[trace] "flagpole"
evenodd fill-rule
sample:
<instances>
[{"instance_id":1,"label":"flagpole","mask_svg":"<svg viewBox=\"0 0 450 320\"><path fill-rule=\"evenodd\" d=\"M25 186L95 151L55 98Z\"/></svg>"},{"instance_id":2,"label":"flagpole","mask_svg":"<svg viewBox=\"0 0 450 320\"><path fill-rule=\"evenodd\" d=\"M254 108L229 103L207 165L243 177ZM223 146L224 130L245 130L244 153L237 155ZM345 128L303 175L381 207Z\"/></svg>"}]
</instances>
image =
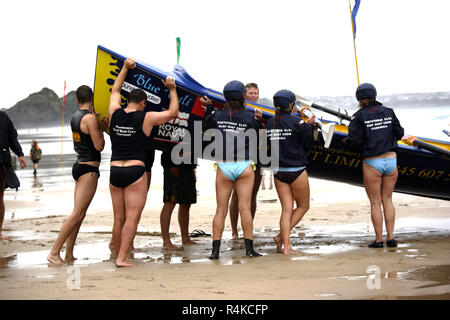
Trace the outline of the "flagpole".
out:
<instances>
[{"instance_id":1,"label":"flagpole","mask_svg":"<svg viewBox=\"0 0 450 320\"><path fill-rule=\"evenodd\" d=\"M358 87L360 83L359 76L358 64L356 47L354 25L352 17L352 13L351 4L350 0L349 1L350 17L352 26L353 42L355 59L356 71Z\"/></svg>"}]
</instances>

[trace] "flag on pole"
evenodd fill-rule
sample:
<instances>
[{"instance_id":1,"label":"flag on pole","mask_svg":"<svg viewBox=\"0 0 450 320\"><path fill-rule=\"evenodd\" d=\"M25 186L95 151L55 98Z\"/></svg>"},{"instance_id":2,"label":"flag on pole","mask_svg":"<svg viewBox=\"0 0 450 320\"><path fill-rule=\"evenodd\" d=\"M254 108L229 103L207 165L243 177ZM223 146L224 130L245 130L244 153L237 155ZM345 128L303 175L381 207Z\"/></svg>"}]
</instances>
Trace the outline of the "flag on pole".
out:
<instances>
[{"instance_id":1,"label":"flag on pole","mask_svg":"<svg viewBox=\"0 0 450 320\"><path fill-rule=\"evenodd\" d=\"M177 65L179 62L180 54L181 46L181 42L180 37L178 37L176 38L177 50Z\"/></svg>"},{"instance_id":2,"label":"flag on pole","mask_svg":"<svg viewBox=\"0 0 450 320\"><path fill-rule=\"evenodd\" d=\"M356 36L356 15L357 15L360 4L360 0L355 0L355 4L352 11L352 17L353 35L354 40Z\"/></svg>"}]
</instances>

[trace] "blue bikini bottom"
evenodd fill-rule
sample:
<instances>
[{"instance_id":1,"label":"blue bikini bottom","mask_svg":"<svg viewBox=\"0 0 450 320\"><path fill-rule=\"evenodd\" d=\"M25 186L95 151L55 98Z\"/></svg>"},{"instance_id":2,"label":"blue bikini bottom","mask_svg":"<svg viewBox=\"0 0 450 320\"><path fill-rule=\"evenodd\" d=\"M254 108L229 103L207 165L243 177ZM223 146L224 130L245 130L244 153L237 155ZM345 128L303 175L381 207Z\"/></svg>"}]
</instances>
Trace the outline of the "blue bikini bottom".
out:
<instances>
[{"instance_id":1,"label":"blue bikini bottom","mask_svg":"<svg viewBox=\"0 0 450 320\"><path fill-rule=\"evenodd\" d=\"M374 168L383 175L391 173L396 167L397 165L397 159L395 158L375 158L377 159L363 160L363 162L368 164Z\"/></svg>"},{"instance_id":2,"label":"blue bikini bottom","mask_svg":"<svg viewBox=\"0 0 450 320\"><path fill-rule=\"evenodd\" d=\"M230 162L216 163L215 165L215 169L217 169L217 165L218 166L227 178L232 181L236 181L247 168L250 165L252 165L254 171L255 170L255 166L253 162L254 161L248 160L246 161Z\"/></svg>"}]
</instances>

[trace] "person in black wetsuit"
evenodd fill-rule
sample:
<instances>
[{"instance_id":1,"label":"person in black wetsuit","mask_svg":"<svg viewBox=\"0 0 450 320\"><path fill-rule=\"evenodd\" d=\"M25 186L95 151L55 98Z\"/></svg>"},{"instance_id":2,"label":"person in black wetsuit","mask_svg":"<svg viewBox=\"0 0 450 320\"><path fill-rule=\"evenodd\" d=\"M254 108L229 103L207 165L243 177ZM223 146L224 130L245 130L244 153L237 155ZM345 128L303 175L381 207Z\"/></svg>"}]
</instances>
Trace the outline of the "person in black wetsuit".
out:
<instances>
[{"instance_id":1,"label":"person in black wetsuit","mask_svg":"<svg viewBox=\"0 0 450 320\"><path fill-rule=\"evenodd\" d=\"M274 237L277 252L281 252L285 254L290 254L296 252L291 245L290 240L290 232L300 221L309 209L310 203L310 192L308 176L306 169L308 163L307 156L307 151L313 146L313 127L315 116L313 115L306 124L299 116L291 114L296 100L295 94L288 90L281 90L274 94L273 100L276 111L275 116L267 121L266 127L269 145L273 146L275 140L279 143L279 148L278 159L279 167L273 168L275 185L280 201L282 207L282 211L280 221L280 234ZM294 199L297 206L294 210ZM272 157L277 156L272 154Z\"/></svg>"},{"instance_id":2,"label":"person in black wetsuit","mask_svg":"<svg viewBox=\"0 0 450 320\"><path fill-rule=\"evenodd\" d=\"M178 96L176 91L175 78L167 77L163 83L169 89L170 97L169 109L161 112L144 112L147 100L147 95L142 89L135 89L129 93L128 103L125 108L121 108L121 89L128 71L136 67L136 63L133 59L127 58L119 74L114 83L111 93L109 110L110 120L110 135L112 147L110 181L110 192L112 200L114 215L113 237L114 247L117 254L116 267L130 267L135 266L127 258L127 254L133 242L142 211L146 202L148 187L148 176L145 169L145 155L146 141L150 135L153 126L162 124L176 117L179 109Z\"/></svg>"},{"instance_id":3,"label":"person in black wetsuit","mask_svg":"<svg viewBox=\"0 0 450 320\"><path fill-rule=\"evenodd\" d=\"M95 194L100 173L98 168L101 160L101 153L105 144L103 133L108 126L108 118L105 117L99 122L93 112L93 92L90 87L83 85L78 88L76 92L76 100L79 105L79 110L73 114L71 121L72 136L77 159L72 168L72 175L75 181L74 202L74 207L72 212L62 226L55 243L47 259L50 263L57 263L72 262L77 259L73 255L73 251L76 239L81 225L86 215L86 212ZM59 255L63 245L67 241L64 261Z\"/></svg>"},{"instance_id":4,"label":"person in black wetsuit","mask_svg":"<svg viewBox=\"0 0 450 320\"><path fill-rule=\"evenodd\" d=\"M11 159L10 148L19 158L20 165L22 169L26 167L26 161L21 147L17 139L18 135L13 123L5 112L0 111L0 239L8 239L8 237L2 234L2 229L5 211L4 198L4 190L8 187L13 188L17 188L20 184L15 174L11 164ZM8 177L14 177L13 181L9 181Z\"/></svg>"},{"instance_id":5,"label":"person in black wetsuit","mask_svg":"<svg viewBox=\"0 0 450 320\"><path fill-rule=\"evenodd\" d=\"M375 87L369 83L363 83L356 89L356 97L359 103L360 109L353 115L349 124L348 137L342 141L350 147L359 150L363 159L363 177L365 189L370 201L372 222L375 230L376 240L368 246L372 248L383 248L383 212L386 226L387 236L387 247L397 247L397 242L393 237L395 218L395 210L392 199L393 191L398 177L396 153L397 141L401 139L404 134L404 130L392 109L384 106L376 100L377 93Z\"/></svg>"}]
</instances>

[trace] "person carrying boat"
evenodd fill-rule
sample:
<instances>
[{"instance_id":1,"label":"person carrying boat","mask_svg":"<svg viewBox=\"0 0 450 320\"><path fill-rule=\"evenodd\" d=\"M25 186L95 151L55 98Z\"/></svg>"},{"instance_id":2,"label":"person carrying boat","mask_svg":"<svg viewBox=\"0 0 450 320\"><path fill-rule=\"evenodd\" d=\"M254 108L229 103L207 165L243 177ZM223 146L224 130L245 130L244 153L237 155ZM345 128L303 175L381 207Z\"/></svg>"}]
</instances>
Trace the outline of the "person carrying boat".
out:
<instances>
[{"instance_id":1,"label":"person carrying boat","mask_svg":"<svg viewBox=\"0 0 450 320\"><path fill-rule=\"evenodd\" d=\"M197 243L191 240L189 234L189 229L190 211L191 205L197 202L196 178L195 174L196 166L192 160L190 164L181 163L177 165L172 160L172 149L168 149L163 151L161 155L161 164L163 168L164 182L163 207L160 215L161 235L163 240L163 244L162 248L166 250L180 250L183 248L174 245L171 241L169 231L172 212L178 203L178 220L181 234L182 246L196 245ZM182 157L182 154L177 156Z\"/></svg>"},{"instance_id":2,"label":"person carrying boat","mask_svg":"<svg viewBox=\"0 0 450 320\"><path fill-rule=\"evenodd\" d=\"M226 102L224 108L220 110L213 110L210 100L204 96L201 100L203 105L207 105L206 115L204 119L204 131L207 135L207 129L214 128L215 139L222 140L222 150L216 150L216 160L219 161L215 164L216 172L216 198L217 206L213 224L213 247L210 259L219 259L221 241L225 220L228 210L228 201L235 186L238 197L238 204L244 237L246 256L251 257L261 256L253 248L253 222L250 207L251 198L254 181L254 163L256 159L257 135L262 123L257 119L262 117L262 112L256 108L254 113L245 109L245 93L246 89L243 83L235 80L226 84L223 91ZM253 130L253 139L246 135L251 135ZM219 158L218 153L222 153L223 157ZM249 152L252 146L255 152Z\"/></svg>"},{"instance_id":3,"label":"person carrying boat","mask_svg":"<svg viewBox=\"0 0 450 320\"><path fill-rule=\"evenodd\" d=\"M110 135L112 147L112 152L110 166L110 191L114 213L113 238L114 246L117 256L115 263L117 267L131 267L135 265L127 260L127 255L136 233L141 214L146 202L148 186L148 177L145 168L145 154L146 142L154 125L160 125L176 117L179 109L178 98L176 90L175 79L168 76L163 83L169 89L170 99L169 109L161 112L144 112L147 101L147 95L142 89L135 89L130 92L127 107L121 108L121 89L129 70L136 67L135 59L127 58L122 68L114 83L111 93L109 110L110 120Z\"/></svg>"},{"instance_id":4,"label":"person carrying boat","mask_svg":"<svg viewBox=\"0 0 450 320\"><path fill-rule=\"evenodd\" d=\"M20 165L23 170L26 166L26 161L20 144L17 139L18 135L13 123L6 113L0 110L0 239L8 239L8 237L2 234L2 229L5 211L4 198L4 192L7 187L14 188L18 188L20 184L11 165L11 159L10 148L19 158Z\"/></svg>"},{"instance_id":5,"label":"person carrying boat","mask_svg":"<svg viewBox=\"0 0 450 320\"><path fill-rule=\"evenodd\" d=\"M363 83L357 87L356 94L360 109L352 116L348 130L348 137L342 141L350 147L359 149L363 160L362 168L364 185L370 202L372 223L375 230L376 240L368 245L371 248L383 248L383 213L387 232L387 239L386 243L388 247L397 247L397 242L393 237L395 218L395 210L392 199L392 194L398 177L396 153L397 141L401 139L404 134L404 130L392 109L384 106L376 100L377 92L375 87L369 83Z\"/></svg>"},{"instance_id":6,"label":"person carrying boat","mask_svg":"<svg viewBox=\"0 0 450 320\"><path fill-rule=\"evenodd\" d=\"M74 246L81 225L86 215L86 212L95 194L100 173L98 168L101 160L101 153L105 144L103 133L108 126L108 120L106 116L99 122L93 112L93 99L94 95L92 89L86 85L82 85L76 91L76 100L79 106L79 110L74 113L71 120L71 125L74 148L77 155L77 159L72 168L72 175L75 181L74 200L74 205L72 213L63 224L53 247L47 258L48 262L59 264L76 261L73 255ZM64 261L59 255L63 245L67 241Z\"/></svg>"},{"instance_id":7,"label":"person carrying boat","mask_svg":"<svg viewBox=\"0 0 450 320\"><path fill-rule=\"evenodd\" d=\"M238 207L238 200L237 193L234 187L231 198L229 211L230 215L230 221L232 232L232 239L238 239L238 220L239 216ZM262 176L261 175L261 167L259 163L255 164L254 178L254 182L251 199L251 211L252 219L254 220L257 207L257 203L256 199L261 183ZM245 95L245 100L251 101L256 103L259 98L259 89L257 83L249 83L245 85L246 90Z\"/></svg>"},{"instance_id":8,"label":"person carrying boat","mask_svg":"<svg viewBox=\"0 0 450 320\"><path fill-rule=\"evenodd\" d=\"M290 242L290 231L298 224L310 207L310 192L308 176L306 169L308 163L307 154L308 150L313 146L313 126L315 119L315 115L309 118L306 124L299 116L292 114L296 99L295 94L288 90L281 90L276 92L273 98L273 102L276 109L275 116L267 121L266 127L268 140L271 147L275 140L279 143L279 150L278 155L271 154L271 157L278 156L279 167L273 168L275 185L280 201L282 209L280 220L280 233L274 237L277 252L288 254L296 252L293 248ZM293 208L295 200L297 207Z\"/></svg>"}]
</instances>

